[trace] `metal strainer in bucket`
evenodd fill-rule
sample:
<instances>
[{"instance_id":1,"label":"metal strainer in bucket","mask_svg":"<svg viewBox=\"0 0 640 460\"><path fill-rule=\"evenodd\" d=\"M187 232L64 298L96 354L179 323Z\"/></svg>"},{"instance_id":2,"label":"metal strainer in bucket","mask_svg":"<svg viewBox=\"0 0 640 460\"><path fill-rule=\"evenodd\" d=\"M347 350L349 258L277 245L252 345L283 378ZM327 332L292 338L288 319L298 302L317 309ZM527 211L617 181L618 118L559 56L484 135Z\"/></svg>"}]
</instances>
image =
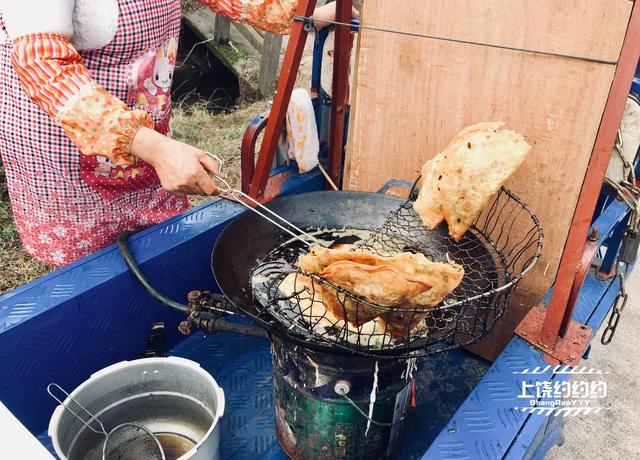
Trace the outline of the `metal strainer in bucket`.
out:
<instances>
[{"instance_id":1,"label":"metal strainer in bucket","mask_svg":"<svg viewBox=\"0 0 640 460\"><path fill-rule=\"evenodd\" d=\"M75 417L87 428L97 434L105 435L105 439L102 448L102 460L165 460L165 454L157 437L145 426L132 422L119 424L108 432L102 422L93 414L77 401L66 391L57 384L52 383L47 386L47 393ZM64 401L54 394L54 389L65 395ZM83 417L70 407L70 403L76 406L77 411L83 413Z\"/></svg>"}]
</instances>

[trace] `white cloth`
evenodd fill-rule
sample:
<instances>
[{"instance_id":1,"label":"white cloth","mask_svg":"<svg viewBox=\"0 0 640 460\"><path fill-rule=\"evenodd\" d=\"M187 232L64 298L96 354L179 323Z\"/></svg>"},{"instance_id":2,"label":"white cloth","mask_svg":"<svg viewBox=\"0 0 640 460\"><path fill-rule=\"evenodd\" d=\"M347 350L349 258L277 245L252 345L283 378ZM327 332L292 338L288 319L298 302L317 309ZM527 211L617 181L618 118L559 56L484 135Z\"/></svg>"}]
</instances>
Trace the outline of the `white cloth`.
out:
<instances>
[{"instance_id":1,"label":"white cloth","mask_svg":"<svg viewBox=\"0 0 640 460\"><path fill-rule=\"evenodd\" d=\"M301 173L305 173L315 168L318 164L319 142L314 110L310 95L305 89L298 88L293 91L287 113L287 139L289 148L288 153L290 159L295 160Z\"/></svg>"},{"instance_id":2,"label":"white cloth","mask_svg":"<svg viewBox=\"0 0 640 460\"><path fill-rule=\"evenodd\" d=\"M13 459L46 460L54 460L54 458L47 450L22 424L9 410L1 401L0 403L0 458Z\"/></svg>"},{"instance_id":3,"label":"white cloth","mask_svg":"<svg viewBox=\"0 0 640 460\"><path fill-rule=\"evenodd\" d=\"M35 33L55 33L70 37L71 43L79 50L87 50L103 48L113 40L117 27L119 11L117 0L0 0L0 7L9 37L14 38Z\"/></svg>"}]
</instances>

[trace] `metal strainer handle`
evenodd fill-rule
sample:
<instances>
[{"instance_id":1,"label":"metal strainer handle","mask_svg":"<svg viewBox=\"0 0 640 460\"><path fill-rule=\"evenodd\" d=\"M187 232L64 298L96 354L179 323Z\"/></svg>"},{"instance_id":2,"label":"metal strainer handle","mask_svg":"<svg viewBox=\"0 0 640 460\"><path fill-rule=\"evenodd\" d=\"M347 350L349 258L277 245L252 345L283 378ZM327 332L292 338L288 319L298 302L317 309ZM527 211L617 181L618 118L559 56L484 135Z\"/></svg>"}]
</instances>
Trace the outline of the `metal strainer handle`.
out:
<instances>
[{"instance_id":1,"label":"metal strainer handle","mask_svg":"<svg viewBox=\"0 0 640 460\"><path fill-rule=\"evenodd\" d=\"M93 432L105 436L102 451L102 460L109 460L107 456L109 451L108 447L114 447L109 445L109 441L114 438L114 433L118 433L125 442L130 442L136 438L145 437L151 438L155 444L152 448L154 450L144 459L166 460L165 454L161 444L156 436L149 429L142 425L135 423L123 423L115 427L111 431L107 432L102 422L96 418L96 416L83 406L58 384L54 383L50 383L47 387L48 394L85 426ZM68 399L81 409L88 417L86 420L72 409L65 403ZM54 393L54 389L66 396L64 401ZM138 429L144 432L144 436L137 436L136 432ZM99 425L99 429L96 429L90 425L94 422ZM136 434L132 437L132 433Z\"/></svg>"},{"instance_id":2,"label":"metal strainer handle","mask_svg":"<svg viewBox=\"0 0 640 460\"><path fill-rule=\"evenodd\" d=\"M62 406L66 410L76 417L80 421L82 422L84 426L88 428L96 434L102 434L105 436L109 436L101 421L96 418L93 414L77 401L69 395L70 394L59 385L55 383L50 383L47 387L48 394ZM59 391L66 396L65 402L68 399L85 412L90 417L86 420L78 414L53 393L53 389ZM94 420L100 427L98 430L90 425Z\"/></svg>"},{"instance_id":3,"label":"metal strainer handle","mask_svg":"<svg viewBox=\"0 0 640 460\"><path fill-rule=\"evenodd\" d=\"M243 206L279 228L310 247L310 241L321 246L326 247L326 245L316 238L307 233L291 222L269 209L253 198L240 190L234 188L222 177L218 174L209 171L210 177L221 185L220 190L229 195L237 202ZM220 170L222 167L222 161L212 154L207 152L220 163ZM255 207L248 204L245 200L251 202Z\"/></svg>"}]
</instances>

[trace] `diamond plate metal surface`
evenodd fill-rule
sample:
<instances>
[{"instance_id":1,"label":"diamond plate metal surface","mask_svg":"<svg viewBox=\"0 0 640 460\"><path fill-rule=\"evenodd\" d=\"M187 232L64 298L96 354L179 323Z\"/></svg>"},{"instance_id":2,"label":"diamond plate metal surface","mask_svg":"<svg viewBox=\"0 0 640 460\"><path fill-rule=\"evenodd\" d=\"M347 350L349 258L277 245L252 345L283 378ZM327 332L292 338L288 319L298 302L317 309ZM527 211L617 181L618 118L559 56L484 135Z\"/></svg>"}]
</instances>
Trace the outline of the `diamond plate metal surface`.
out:
<instances>
[{"instance_id":1,"label":"diamond plate metal surface","mask_svg":"<svg viewBox=\"0 0 640 460\"><path fill-rule=\"evenodd\" d=\"M222 423L221 457L225 459L278 460L287 458L277 443L274 430L274 409L270 344L263 340L227 334L211 337L196 334L171 350L173 354L197 361L212 374L225 391L227 407ZM460 350L433 356L418 363L418 370L415 374L418 407L408 418L404 445L397 459L419 459L430 443L474 386L489 366Z\"/></svg>"},{"instance_id":2,"label":"diamond plate metal surface","mask_svg":"<svg viewBox=\"0 0 640 460\"><path fill-rule=\"evenodd\" d=\"M0 396L20 419L36 431L43 430L53 407L45 396L43 387L53 379L72 389L92 372L116 361L133 358L145 345L148 323L164 318L174 324L179 319L149 299L134 283L114 249L108 249L45 277L0 298L0 363L3 367ZM545 425L544 417L523 415L513 409L523 376L512 374L525 368L545 365L536 349L515 338L492 367L460 351L440 354L421 361L416 375L418 409L409 415L404 444L398 459L431 458L462 459L521 458L538 438ZM273 427L273 399L269 345L265 341L226 334L210 337L197 334L177 345L171 353L196 360L213 375L225 390L228 409L222 421L222 458L277 460L286 458L276 442ZM182 299L188 290L214 284L209 271L209 251L224 222L240 210L226 202L217 202L192 211L175 222L140 233L133 245L134 253L154 282L175 299ZM615 294L615 283L601 283L589 276L575 314L596 329L603 320ZM191 264L172 272L176 260L189 260ZM51 447L45 434L40 440ZM169 339L174 344L177 339L175 332ZM80 341L80 337L92 337L90 341Z\"/></svg>"},{"instance_id":3,"label":"diamond plate metal surface","mask_svg":"<svg viewBox=\"0 0 640 460\"><path fill-rule=\"evenodd\" d=\"M201 334L196 334L173 349L172 354L199 362L202 367L212 374L225 391L226 407L225 414L221 422L222 435L221 450L222 458L245 459L254 459L275 447L277 443L273 427L273 397L271 355L269 343L263 340L231 334L221 334L207 338Z\"/></svg>"},{"instance_id":4,"label":"diamond plate metal surface","mask_svg":"<svg viewBox=\"0 0 640 460\"><path fill-rule=\"evenodd\" d=\"M586 280L574 313L574 317L579 316L585 320L587 325L597 331L611 308L617 293L619 283L618 279L600 281L591 273ZM515 439L504 458L514 460L529 456L534 459L542 459L548 448L552 445L550 439L560 441L562 437L561 429L556 426L548 427L548 418L536 415L530 415ZM564 375L555 375L554 380L564 380L570 376Z\"/></svg>"},{"instance_id":5,"label":"diamond plate metal surface","mask_svg":"<svg viewBox=\"0 0 640 460\"><path fill-rule=\"evenodd\" d=\"M521 371L528 367L533 368L537 366L545 367L546 363L539 352L518 338L514 338L456 412L451 420L433 442L423 458L428 459L494 459L502 457L510 445L515 434L513 430L524 422L526 415L514 409L519 403L517 396L520 392L520 381L531 380L529 376L512 374L516 371ZM537 378L546 378L543 374Z\"/></svg>"}]
</instances>

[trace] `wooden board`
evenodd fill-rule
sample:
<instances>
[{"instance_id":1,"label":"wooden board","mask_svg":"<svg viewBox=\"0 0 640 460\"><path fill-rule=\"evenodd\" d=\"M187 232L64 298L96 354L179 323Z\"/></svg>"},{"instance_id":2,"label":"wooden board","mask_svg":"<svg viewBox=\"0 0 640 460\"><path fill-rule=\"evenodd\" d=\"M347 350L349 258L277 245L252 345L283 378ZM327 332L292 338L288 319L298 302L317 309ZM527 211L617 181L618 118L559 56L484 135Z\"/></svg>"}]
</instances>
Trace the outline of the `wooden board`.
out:
<instances>
[{"instance_id":1,"label":"wooden board","mask_svg":"<svg viewBox=\"0 0 640 460\"><path fill-rule=\"evenodd\" d=\"M532 303L538 302L553 282L614 73L616 65L437 40L392 35L365 30L361 31L344 188L374 191L391 178L416 179L423 163L440 152L460 129L477 122L500 120L525 135L534 148L521 169L512 177L507 186L523 198L540 218L545 232L545 247L543 257L533 273L526 277L520 287L532 294ZM632 4L625 0L596 0L589 2L546 0L534 3L523 0L492 0L456 1L446 0L389 2L384 0L366 0L363 23L416 32L487 41L503 45L540 49L603 60L616 59L622 44ZM557 16L561 11L564 26L559 25ZM590 27L596 22L603 27Z\"/></svg>"},{"instance_id":2,"label":"wooden board","mask_svg":"<svg viewBox=\"0 0 640 460\"><path fill-rule=\"evenodd\" d=\"M583 57L607 61L617 61L626 31L633 2L626 0L406 0L367 0L364 5L363 23L368 25L452 39ZM361 35L368 40L388 41L405 40L401 38L364 30ZM412 43L422 39L408 38Z\"/></svg>"}]
</instances>

